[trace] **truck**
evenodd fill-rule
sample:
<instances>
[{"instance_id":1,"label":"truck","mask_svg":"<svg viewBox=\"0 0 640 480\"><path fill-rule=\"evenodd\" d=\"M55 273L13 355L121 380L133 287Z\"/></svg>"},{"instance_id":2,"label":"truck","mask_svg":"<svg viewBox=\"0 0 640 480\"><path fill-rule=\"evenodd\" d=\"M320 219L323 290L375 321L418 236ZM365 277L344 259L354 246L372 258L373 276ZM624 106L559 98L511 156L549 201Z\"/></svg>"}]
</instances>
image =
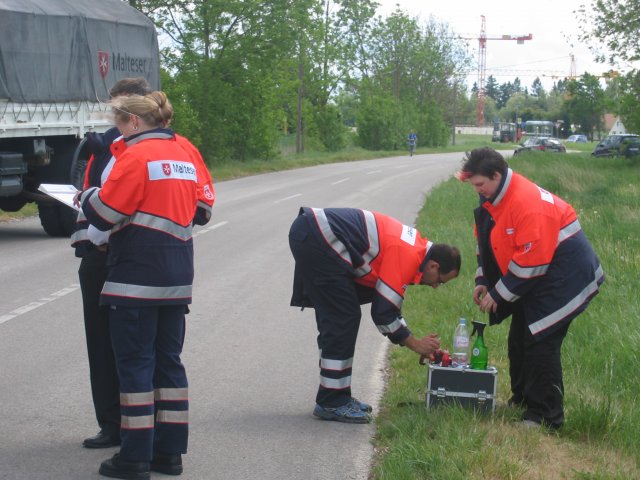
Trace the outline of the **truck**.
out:
<instances>
[{"instance_id":1,"label":"truck","mask_svg":"<svg viewBox=\"0 0 640 480\"><path fill-rule=\"evenodd\" d=\"M30 202L36 202L42 228L51 236L69 236L74 230L76 211L39 192L38 187L43 183L72 184L81 189L88 157L85 136L88 132L103 133L113 125L108 116L111 111L108 103L110 87L124 77L144 77L153 89L159 89L160 79L158 40L155 25L144 14L120 0L0 0L0 210L14 213Z\"/></svg>"}]
</instances>

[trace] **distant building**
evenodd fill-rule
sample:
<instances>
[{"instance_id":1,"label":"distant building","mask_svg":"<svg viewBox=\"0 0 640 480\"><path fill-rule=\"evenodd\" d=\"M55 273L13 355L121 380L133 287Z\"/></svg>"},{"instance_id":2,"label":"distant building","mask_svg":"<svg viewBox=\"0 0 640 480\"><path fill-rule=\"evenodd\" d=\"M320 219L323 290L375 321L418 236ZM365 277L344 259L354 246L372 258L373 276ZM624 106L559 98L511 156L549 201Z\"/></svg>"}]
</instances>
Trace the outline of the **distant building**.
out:
<instances>
[{"instance_id":1,"label":"distant building","mask_svg":"<svg viewBox=\"0 0 640 480\"><path fill-rule=\"evenodd\" d=\"M619 116L612 114L604 114L604 131L607 132L608 130L608 135L621 134L626 134L627 131Z\"/></svg>"}]
</instances>

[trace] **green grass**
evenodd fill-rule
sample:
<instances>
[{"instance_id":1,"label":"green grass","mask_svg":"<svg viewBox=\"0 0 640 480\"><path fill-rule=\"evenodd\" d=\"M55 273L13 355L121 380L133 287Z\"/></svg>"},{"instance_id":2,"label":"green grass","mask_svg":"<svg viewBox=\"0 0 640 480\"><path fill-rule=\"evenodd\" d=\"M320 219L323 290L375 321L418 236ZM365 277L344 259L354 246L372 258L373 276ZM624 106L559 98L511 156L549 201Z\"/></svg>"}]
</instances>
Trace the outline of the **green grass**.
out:
<instances>
[{"instance_id":1,"label":"green grass","mask_svg":"<svg viewBox=\"0 0 640 480\"><path fill-rule=\"evenodd\" d=\"M623 479L640 478L640 403L637 398L640 391L640 330L637 325L640 308L640 167L624 159L595 159L586 154L564 155L542 154L521 156L509 162L514 169L569 201L577 210L583 227L600 258L607 277L601 292L573 323L563 345L566 425L559 433L526 430L517 426L520 410L504 406L510 395L506 343L509 322L488 329L485 335L491 363L498 368L498 408L493 416L476 416L473 412L456 408L429 410L424 406L427 374L414 353L399 347L391 348L388 389L382 401L375 444L378 454L372 474L372 479ZM450 348L452 335L458 318L486 320L471 300L476 263L472 211L477 204L477 197L470 186L451 179L438 186L427 198L417 225L431 240L456 244L462 249L463 265L460 277L435 291L417 287L410 288L402 310L415 334L440 333L443 347Z\"/></svg>"}]
</instances>

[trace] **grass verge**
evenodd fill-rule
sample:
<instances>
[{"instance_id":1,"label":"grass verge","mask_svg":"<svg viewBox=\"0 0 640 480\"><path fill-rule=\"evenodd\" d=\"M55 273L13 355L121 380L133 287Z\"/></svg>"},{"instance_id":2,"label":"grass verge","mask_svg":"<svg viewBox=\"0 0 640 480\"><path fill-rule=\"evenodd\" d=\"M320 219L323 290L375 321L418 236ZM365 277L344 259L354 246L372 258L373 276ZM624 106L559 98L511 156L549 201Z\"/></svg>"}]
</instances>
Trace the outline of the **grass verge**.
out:
<instances>
[{"instance_id":1,"label":"grass verge","mask_svg":"<svg viewBox=\"0 0 640 480\"><path fill-rule=\"evenodd\" d=\"M506 347L508 323L490 328L485 333L491 363L498 368L498 407L494 415L481 416L458 408L425 409L426 367L419 366L416 355L404 348L391 348L388 386L377 421L378 431L374 442L377 453L371 479L560 479L603 480L640 478L640 436L637 431L640 420L640 411L638 407L640 331L637 327L640 283L640 168L626 159L594 159L587 154L565 155L521 155L510 161L512 167L545 188L563 197L577 209L581 223L602 262L607 278L602 290L584 313L575 320L563 344L566 425L559 433L522 429L517 423L521 410L505 406L510 393ZM470 186L451 179L438 186L428 197L418 220L418 228L431 239L459 245L463 256L463 268L459 278L435 291L410 287L403 309L411 327L418 335L439 332L444 347L450 348L453 331L459 317L485 320L471 300L475 267L475 246L472 233L473 211L478 199Z\"/></svg>"}]
</instances>

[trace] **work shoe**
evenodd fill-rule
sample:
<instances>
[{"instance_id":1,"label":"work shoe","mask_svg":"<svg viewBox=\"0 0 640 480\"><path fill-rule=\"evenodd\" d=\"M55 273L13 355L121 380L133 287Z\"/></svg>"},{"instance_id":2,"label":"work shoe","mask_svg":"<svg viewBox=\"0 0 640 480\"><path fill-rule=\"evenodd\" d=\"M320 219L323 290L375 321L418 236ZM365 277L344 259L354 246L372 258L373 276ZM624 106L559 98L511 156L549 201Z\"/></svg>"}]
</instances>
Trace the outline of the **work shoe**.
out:
<instances>
[{"instance_id":1,"label":"work shoe","mask_svg":"<svg viewBox=\"0 0 640 480\"><path fill-rule=\"evenodd\" d=\"M114 478L118 478L128 480L145 480L150 479L150 464L147 462L132 462L121 459L119 452L111 458L102 462L99 469L99 473L104 476Z\"/></svg>"},{"instance_id":2,"label":"work shoe","mask_svg":"<svg viewBox=\"0 0 640 480\"><path fill-rule=\"evenodd\" d=\"M313 412L313 415L324 420L329 420L347 423L357 423L361 424L370 422L372 418L368 412L362 411L352 400L350 402L339 407L323 407L317 404Z\"/></svg>"},{"instance_id":3,"label":"work shoe","mask_svg":"<svg viewBox=\"0 0 640 480\"><path fill-rule=\"evenodd\" d=\"M163 473L169 475L179 475L183 473L182 459L180 454L171 454L155 453L150 465L150 469L155 472Z\"/></svg>"},{"instance_id":4,"label":"work shoe","mask_svg":"<svg viewBox=\"0 0 640 480\"><path fill-rule=\"evenodd\" d=\"M363 402L354 397L351 397L351 402L353 406L357 406L356 409L359 408L361 411L369 413L373 410L371 405L365 402Z\"/></svg>"},{"instance_id":5,"label":"work shoe","mask_svg":"<svg viewBox=\"0 0 640 480\"><path fill-rule=\"evenodd\" d=\"M97 435L85 439L82 445L86 448L96 449L113 447L120 445L120 440L119 435L109 435L105 430L101 430Z\"/></svg>"}]
</instances>

